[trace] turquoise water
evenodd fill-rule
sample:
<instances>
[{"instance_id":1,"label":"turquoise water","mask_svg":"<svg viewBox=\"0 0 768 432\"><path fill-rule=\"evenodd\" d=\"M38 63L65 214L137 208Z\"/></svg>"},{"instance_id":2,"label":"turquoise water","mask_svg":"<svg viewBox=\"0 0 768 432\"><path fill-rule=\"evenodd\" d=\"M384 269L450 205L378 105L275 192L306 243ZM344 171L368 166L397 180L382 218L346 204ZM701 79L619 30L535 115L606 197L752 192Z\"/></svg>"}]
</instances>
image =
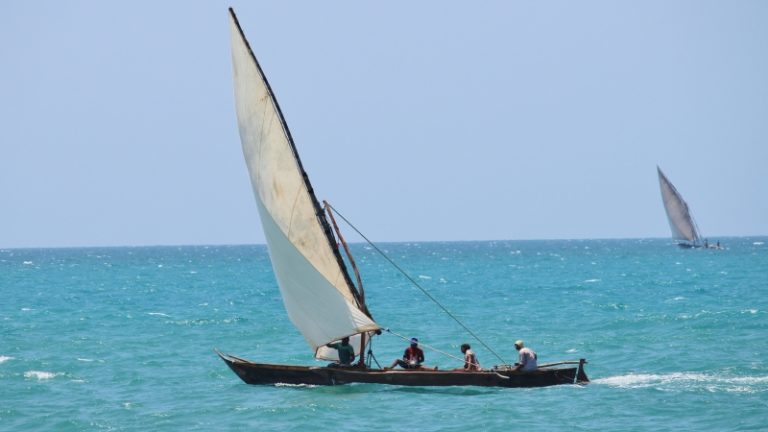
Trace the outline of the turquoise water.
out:
<instances>
[{"instance_id":1,"label":"turquoise water","mask_svg":"<svg viewBox=\"0 0 768 432\"><path fill-rule=\"evenodd\" d=\"M214 348L256 361L315 365L307 346L285 316L265 246L105 248L0 250L0 430L123 430L127 431L312 430L321 427L350 430L397 430L414 427L421 431L498 430L768 430L768 238L721 238L727 250L680 250L666 240L512 241L382 244L383 248L427 290L470 327L507 362L514 362L513 340L521 339L538 352L541 362L587 357L591 385L535 389L457 388L412 388L376 385L325 387L251 386L242 383L213 353ZM503 362L473 339L367 246L352 246L362 271L369 306L378 322L400 334L420 337L423 342L458 356L461 342L470 342L485 367ZM383 365L401 354L405 342L386 333L374 341L375 356ZM450 369L461 363L427 349L427 363Z\"/></svg>"}]
</instances>

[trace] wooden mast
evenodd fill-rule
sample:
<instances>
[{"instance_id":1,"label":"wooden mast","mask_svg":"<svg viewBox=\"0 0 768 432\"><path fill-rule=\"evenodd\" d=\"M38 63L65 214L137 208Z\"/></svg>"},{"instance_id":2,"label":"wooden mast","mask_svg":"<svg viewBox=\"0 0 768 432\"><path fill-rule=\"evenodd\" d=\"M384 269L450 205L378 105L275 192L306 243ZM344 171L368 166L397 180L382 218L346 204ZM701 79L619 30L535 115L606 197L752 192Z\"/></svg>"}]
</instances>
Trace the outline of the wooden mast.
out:
<instances>
[{"instance_id":1,"label":"wooden mast","mask_svg":"<svg viewBox=\"0 0 768 432\"><path fill-rule=\"evenodd\" d=\"M357 282L357 287L363 312L370 316L365 301L364 289L359 271L349 248L341 232L333 215L332 208L327 201L323 200L323 202L326 212L329 216L336 234L344 249L354 271ZM361 338L360 353L358 365L363 366L365 362L366 333L360 333Z\"/></svg>"}]
</instances>

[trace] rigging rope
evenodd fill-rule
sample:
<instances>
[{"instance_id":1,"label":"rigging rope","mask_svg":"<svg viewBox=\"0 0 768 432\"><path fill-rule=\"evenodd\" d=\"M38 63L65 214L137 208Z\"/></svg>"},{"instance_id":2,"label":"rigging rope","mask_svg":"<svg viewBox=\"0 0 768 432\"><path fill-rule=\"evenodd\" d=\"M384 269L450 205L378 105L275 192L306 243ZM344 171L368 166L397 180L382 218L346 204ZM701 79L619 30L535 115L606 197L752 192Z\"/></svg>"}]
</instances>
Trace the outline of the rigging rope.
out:
<instances>
[{"instance_id":1,"label":"rigging rope","mask_svg":"<svg viewBox=\"0 0 768 432\"><path fill-rule=\"evenodd\" d=\"M440 350L434 347L429 345L422 342L418 342L418 345L439 353L451 358L464 362L466 362L466 360L450 354L446 352ZM392 331L387 328L383 330L400 338L406 341L410 341L410 339L402 335ZM479 368L481 367L479 363L469 363Z\"/></svg>"},{"instance_id":2,"label":"rigging rope","mask_svg":"<svg viewBox=\"0 0 768 432\"><path fill-rule=\"evenodd\" d=\"M416 281L378 247L371 241L334 207L328 203L328 207L341 218L356 232L372 247L405 277L416 287L420 290L431 300L473 337L503 363L508 363L491 348L470 329L438 301Z\"/></svg>"}]
</instances>

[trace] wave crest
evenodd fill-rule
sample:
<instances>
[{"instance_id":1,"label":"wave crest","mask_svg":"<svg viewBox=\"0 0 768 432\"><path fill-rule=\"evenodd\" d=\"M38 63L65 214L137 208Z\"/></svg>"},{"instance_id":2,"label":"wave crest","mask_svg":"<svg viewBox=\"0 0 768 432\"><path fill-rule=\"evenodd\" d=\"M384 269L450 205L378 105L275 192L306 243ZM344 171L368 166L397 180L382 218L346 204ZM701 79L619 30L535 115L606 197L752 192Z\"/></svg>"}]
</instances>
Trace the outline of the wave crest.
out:
<instances>
[{"instance_id":1,"label":"wave crest","mask_svg":"<svg viewBox=\"0 0 768 432\"><path fill-rule=\"evenodd\" d=\"M24 377L29 379L46 380L54 378L61 374L52 372L40 371L28 371L24 373Z\"/></svg>"}]
</instances>

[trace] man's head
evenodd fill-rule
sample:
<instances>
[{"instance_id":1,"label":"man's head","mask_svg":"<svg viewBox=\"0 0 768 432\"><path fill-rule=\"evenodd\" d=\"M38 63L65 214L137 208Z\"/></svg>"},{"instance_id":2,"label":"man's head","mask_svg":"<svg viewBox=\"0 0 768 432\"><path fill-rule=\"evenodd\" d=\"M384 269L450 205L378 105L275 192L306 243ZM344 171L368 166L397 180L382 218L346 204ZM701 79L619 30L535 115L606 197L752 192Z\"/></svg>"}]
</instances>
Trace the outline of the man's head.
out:
<instances>
[{"instance_id":1,"label":"man's head","mask_svg":"<svg viewBox=\"0 0 768 432\"><path fill-rule=\"evenodd\" d=\"M518 351L524 347L524 344L522 340L517 340L514 345L515 345L516 350L518 350Z\"/></svg>"},{"instance_id":2,"label":"man's head","mask_svg":"<svg viewBox=\"0 0 768 432\"><path fill-rule=\"evenodd\" d=\"M462 353L467 353L465 352L471 348L469 344L463 343L465 344L462 344L460 349Z\"/></svg>"},{"instance_id":3,"label":"man's head","mask_svg":"<svg viewBox=\"0 0 768 432\"><path fill-rule=\"evenodd\" d=\"M414 347L418 346L418 339L414 337L410 339L410 344L413 348Z\"/></svg>"},{"instance_id":4,"label":"man's head","mask_svg":"<svg viewBox=\"0 0 768 432\"><path fill-rule=\"evenodd\" d=\"M345 345L349 344L349 337L344 337L341 341L342 344Z\"/></svg>"}]
</instances>

